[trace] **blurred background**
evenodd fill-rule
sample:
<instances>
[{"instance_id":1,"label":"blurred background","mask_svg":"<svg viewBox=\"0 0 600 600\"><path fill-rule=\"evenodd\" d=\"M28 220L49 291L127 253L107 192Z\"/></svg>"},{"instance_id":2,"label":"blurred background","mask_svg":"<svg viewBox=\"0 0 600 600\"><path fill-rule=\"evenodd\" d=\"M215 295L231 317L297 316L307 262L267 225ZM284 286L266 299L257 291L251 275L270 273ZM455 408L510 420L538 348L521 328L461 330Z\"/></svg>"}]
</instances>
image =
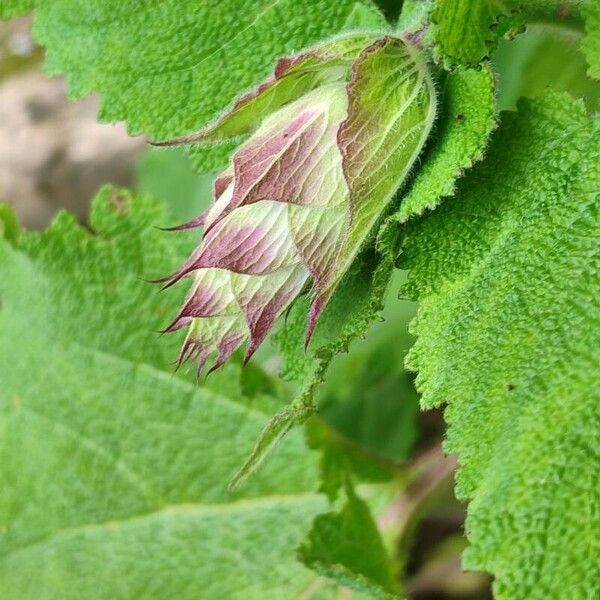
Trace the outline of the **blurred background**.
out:
<instances>
[{"instance_id":1,"label":"blurred background","mask_svg":"<svg viewBox=\"0 0 600 600\"><path fill-rule=\"evenodd\" d=\"M454 460L443 456L441 448L444 427L441 411L420 412L412 378L403 368L403 359L412 342L407 327L416 310L414 304L397 296L404 274L399 273L390 290L383 321L373 327L366 339L353 344L353 353L336 358L320 396L321 418L308 434L316 447L322 435L337 439L349 457L356 454L356 469L361 471L360 456L365 455L399 480L402 492L397 501L380 517L379 524L385 535L401 534L396 540L398 553L407 557L407 591L412 599L491 599L489 578L481 574L461 572L460 555L466 543L464 537L464 507L452 496ZM209 203L212 175L195 175L184 151L151 149L143 136L129 137L123 124L98 124L98 97L92 96L73 102L67 101L67 85L63 77L49 78L42 73L43 51L31 39L29 17L0 23L0 200L11 203L25 228L43 228L60 208L68 208L85 224L91 199L102 184L109 182L158 196L169 205L174 222L187 220ZM535 97L549 87L569 91L583 98L591 112L600 106L599 87L585 78L585 63L578 49L580 32L539 23L512 40L502 40L493 57L499 83L499 109L513 111L520 96ZM276 373L280 363L272 345L266 344L257 359L266 371ZM366 480L378 480L370 465Z\"/></svg>"}]
</instances>

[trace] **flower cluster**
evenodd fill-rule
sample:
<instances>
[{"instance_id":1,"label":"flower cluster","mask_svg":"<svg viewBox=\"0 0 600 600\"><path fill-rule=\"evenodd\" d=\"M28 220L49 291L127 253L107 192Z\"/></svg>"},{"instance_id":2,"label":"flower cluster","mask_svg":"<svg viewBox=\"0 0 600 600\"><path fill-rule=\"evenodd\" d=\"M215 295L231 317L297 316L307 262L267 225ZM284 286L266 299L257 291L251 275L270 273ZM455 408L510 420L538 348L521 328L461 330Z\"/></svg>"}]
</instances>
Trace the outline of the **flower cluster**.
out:
<instances>
[{"instance_id":1,"label":"flower cluster","mask_svg":"<svg viewBox=\"0 0 600 600\"><path fill-rule=\"evenodd\" d=\"M200 245L178 271L163 279L167 287L188 276L194 279L182 309L166 331L189 328L179 361L195 358L201 371L211 354L217 353L211 371L222 365L247 339L246 360L250 358L284 310L304 291L311 294L311 308L307 319L306 344L334 290L412 166L429 134L435 113L435 96L431 79L417 51L398 39L357 34L326 43L312 50L278 61L273 77L236 101L230 110L210 126L196 134L167 143L213 143L246 136L233 156L229 167L214 182L214 203L207 213L176 229L203 226L204 234Z\"/></svg>"}]
</instances>

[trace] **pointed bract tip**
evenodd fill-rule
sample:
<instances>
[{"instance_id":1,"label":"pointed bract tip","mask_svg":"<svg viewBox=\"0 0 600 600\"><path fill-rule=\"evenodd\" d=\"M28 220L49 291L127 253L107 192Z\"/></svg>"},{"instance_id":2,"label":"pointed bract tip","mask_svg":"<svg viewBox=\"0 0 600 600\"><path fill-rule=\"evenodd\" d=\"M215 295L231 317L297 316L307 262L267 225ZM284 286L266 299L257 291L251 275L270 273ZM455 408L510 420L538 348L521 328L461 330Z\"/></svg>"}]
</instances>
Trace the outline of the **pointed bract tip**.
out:
<instances>
[{"instance_id":1,"label":"pointed bract tip","mask_svg":"<svg viewBox=\"0 0 600 600\"><path fill-rule=\"evenodd\" d=\"M328 297L321 293L314 298L311 304L305 334L304 347L305 353L308 349L308 347L312 338L319 319L328 301Z\"/></svg>"},{"instance_id":2,"label":"pointed bract tip","mask_svg":"<svg viewBox=\"0 0 600 600\"><path fill-rule=\"evenodd\" d=\"M181 231L200 227L204 225L206 217L206 211L200 215L189 221L182 224L176 226L164 227L157 227L155 228L161 231L168 231L172 232L177 231Z\"/></svg>"},{"instance_id":3,"label":"pointed bract tip","mask_svg":"<svg viewBox=\"0 0 600 600\"><path fill-rule=\"evenodd\" d=\"M155 141L148 141L149 145L156 147L168 147L189 144L199 141L204 137L203 133L198 132L191 134L182 136L167 140Z\"/></svg>"}]
</instances>

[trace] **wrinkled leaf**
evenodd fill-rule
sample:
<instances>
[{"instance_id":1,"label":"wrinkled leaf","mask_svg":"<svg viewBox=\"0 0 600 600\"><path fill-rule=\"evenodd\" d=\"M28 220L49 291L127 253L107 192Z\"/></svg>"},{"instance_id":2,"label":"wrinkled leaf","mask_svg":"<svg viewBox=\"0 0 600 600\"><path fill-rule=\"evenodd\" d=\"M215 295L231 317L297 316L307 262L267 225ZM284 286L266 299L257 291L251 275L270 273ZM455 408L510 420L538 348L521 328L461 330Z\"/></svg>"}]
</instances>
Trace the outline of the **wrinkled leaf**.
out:
<instances>
[{"instance_id":1,"label":"wrinkled leaf","mask_svg":"<svg viewBox=\"0 0 600 600\"><path fill-rule=\"evenodd\" d=\"M422 220L409 223L403 265L411 270L407 291L421 303L413 330L419 337L409 356L409 365L419 371L417 382L425 408L447 403L445 414L449 426L446 449L459 455L458 495L470 501L467 532L471 545L465 556L466 567L493 573L496 598L595 597L600 591L594 560L600 535L597 474L600 422L597 370L600 344L597 300L600 296L598 226L600 163L600 127L587 119L583 104L555 93L538 102L522 102L518 114L506 112L486 158L460 185L456 198Z\"/></svg>"},{"instance_id":2,"label":"wrinkled leaf","mask_svg":"<svg viewBox=\"0 0 600 600\"><path fill-rule=\"evenodd\" d=\"M499 39L505 34L520 31L526 22L548 19L555 23L575 21L579 19L577 0L435 0L431 13L432 34L436 55L448 66L464 65L475 66L488 57Z\"/></svg>"},{"instance_id":3,"label":"wrinkled leaf","mask_svg":"<svg viewBox=\"0 0 600 600\"><path fill-rule=\"evenodd\" d=\"M489 136L496 125L495 88L494 76L489 68L484 67L478 70L458 68L452 73L447 75L442 85L442 100L437 128L434 132L410 189L403 199L399 209L393 216L392 221L401 223L413 216L434 208L445 197L453 194L456 181L477 161L482 159Z\"/></svg>"},{"instance_id":4,"label":"wrinkled leaf","mask_svg":"<svg viewBox=\"0 0 600 600\"><path fill-rule=\"evenodd\" d=\"M275 459L249 482L242 494L230 495L225 486L268 416L258 408L239 402L235 367L215 392L174 371L167 358L174 346L160 343L154 329L176 301L139 279L151 265L173 266L184 252L151 226L167 217L164 207L148 198L133 198L122 190L105 189L93 204L92 235L63 212L47 232L25 234L18 251L0 241L0 479L0 596L16 600L59 600L165 598L295 598L315 577L297 563L293 549L303 537L314 515L326 508L323 497L313 492L317 485L314 459L297 433L291 433Z\"/></svg>"},{"instance_id":5,"label":"wrinkled leaf","mask_svg":"<svg viewBox=\"0 0 600 600\"><path fill-rule=\"evenodd\" d=\"M300 559L309 567L340 584L379 600L391 600L396 597L397 587L393 579L390 561L368 506L348 485L346 502L339 512L331 512L320 515L315 519L307 541L303 543L299 549Z\"/></svg>"},{"instance_id":6,"label":"wrinkled leaf","mask_svg":"<svg viewBox=\"0 0 600 600\"><path fill-rule=\"evenodd\" d=\"M46 69L49 74L65 73L68 77L70 96L81 97L96 89L101 95L100 118L105 121L125 120L131 134L148 133L153 139L165 139L199 129L226 107L239 92L255 84L267 75L275 59L306 47L329 35L341 32L343 28L354 29L359 24L349 17L366 6L372 15L377 11L368 0L340 0L333 3L323 0L301 3L294 0L212 0L200 2L193 0L170 0L142 5L136 0L103 0L99 2L64 0L4 0L3 18L35 7L35 37L46 49ZM193 157L200 172L209 172L224 165L232 144L205 152L197 152Z\"/></svg>"}]
</instances>

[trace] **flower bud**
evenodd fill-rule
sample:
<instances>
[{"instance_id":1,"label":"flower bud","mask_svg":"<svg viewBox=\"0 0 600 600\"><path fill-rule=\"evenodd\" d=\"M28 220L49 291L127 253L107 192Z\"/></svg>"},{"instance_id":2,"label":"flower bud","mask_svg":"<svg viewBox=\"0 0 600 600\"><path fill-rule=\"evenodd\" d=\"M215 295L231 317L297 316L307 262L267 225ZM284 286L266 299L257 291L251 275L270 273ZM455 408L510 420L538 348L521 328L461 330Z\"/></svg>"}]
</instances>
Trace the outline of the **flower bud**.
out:
<instances>
[{"instance_id":1,"label":"flower bud","mask_svg":"<svg viewBox=\"0 0 600 600\"><path fill-rule=\"evenodd\" d=\"M178 362L195 357L201 370L212 352L218 354L212 369L218 368L247 339L246 360L250 358L278 318L301 292L309 291L312 297L306 332L307 344L323 311L338 284L411 169L431 129L435 113L435 93L428 71L417 51L398 39L357 34L330 42L277 63L273 77L236 101L231 109L210 126L196 134L170 142L208 144L248 136L233 155L229 168L214 181L214 204L204 215L175 229L204 226L204 237L196 250L178 271L162 280L169 286L189 275L194 280L183 307L167 331L190 328Z\"/></svg>"}]
</instances>

